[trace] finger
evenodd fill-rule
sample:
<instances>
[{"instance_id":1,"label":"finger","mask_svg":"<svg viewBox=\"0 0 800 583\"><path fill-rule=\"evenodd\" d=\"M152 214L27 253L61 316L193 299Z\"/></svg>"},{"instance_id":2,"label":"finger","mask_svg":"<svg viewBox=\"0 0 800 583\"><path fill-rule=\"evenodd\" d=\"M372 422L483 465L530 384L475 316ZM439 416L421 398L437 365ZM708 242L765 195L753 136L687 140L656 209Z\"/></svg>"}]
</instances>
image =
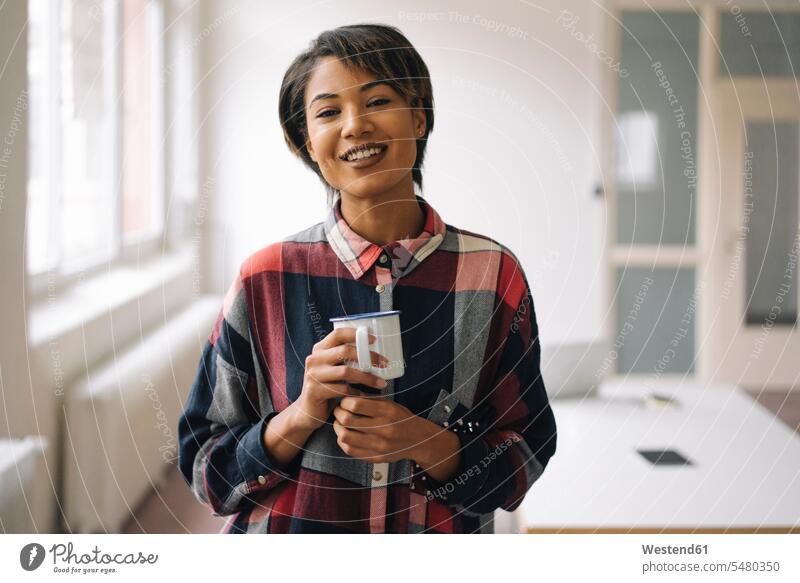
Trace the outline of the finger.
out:
<instances>
[{"instance_id":1,"label":"finger","mask_svg":"<svg viewBox=\"0 0 800 583\"><path fill-rule=\"evenodd\" d=\"M334 365L342 364L348 362L358 362L358 355L356 346L347 344L343 344L338 346L324 350L320 354L322 362L325 362ZM370 351L371 365L384 368L389 365L389 361L384 356L374 351Z\"/></svg>"},{"instance_id":2,"label":"finger","mask_svg":"<svg viewBox=\"0 0 800 583\"><path fill-rule=\"evenodd\" d=\"M351 396L355 396L355 389L345 382L326 382L324 383L319 383L323 388L327 397L331 398Z\"/></svg>"},{"instance_id":3,"label":"finger","mask_svg":"<svg viewBox=\"0 0 800 583\"><path fill-rule=\"evenodd\" d=\"M349 447L348 450L348 455L353 458L373 463L379 463L385 461L387 461L384 456L385 455L368 448Z\"/></svg>"},{"instance_id":4,"label":"finger","mask_svg":"<svg viewBox=\"0 0 800 583\"><path fill-rule=\"evenodd\" d=\"M385 411L385 399L376 399L363 396L346 396L340 402L338 406L354 414L370 417L375 417L382 416Z\"/></svg>"},{"instance_id":5,"label":"finger","mask_svg":"<svg viewBox=\"0 0 800 583\"><path fill-rule=\"evenodd\" d=\"M337 436L337 441L340 445L345 444L343 445L353 446L354 442L358 439L358 432L345 427L335 419L332 425L335 433ZM358 447L365 447L366 443L359 442Z\"/></svg>"},{"instance_id":6,"label":"finger","mask_svg":"<svg viewBox=\"0 0 800 583\"><path fill-rule=\"evenodd\" d=\"M370 446L371 438L363 433L347 428L338 423L338 421L334 421L334 430L337 434L337 440L340 444L344 444L351 448L355 448L369 450Z\"/></svg>"},{"instance_id":7,"label":"finger","mask_svg":"<svg viewBox=\"0 0 800 583\"><path fill-rule=\"evenodd\" d=\"M386 381L375 375L341 364L342 365L322 365L306 372L310 378L319 383L344 383L363 384L378 389L384 389L387 385Z\"/></svg>"},{"instance_id":8,"label":"finger","mask_svg":"<svg viewBox=\"0 0 800 583\"><path fill-rule=\"evenodd\" d=\"M360 370L356 368L346 365L338 365L334 368L340 369L344 381L356 384L362 384L379 389L384 389L388 384L386 380L374 374Z\"/></svg>"},{"instance_id":9,"label":"finger","mask_svg":"<svg viewBox=\"0 0 800 583\"><path fill-rule=\"evenodd\" d=\"M328 349L338 345L350 342L355 342L357 329L350 327L341 327L334 330L330 333L317 344L315 345L315 349ZM368 334L370 345L377 339L373 334Z\"/></svg>"},{"instance_id":10,"label":"finger","mask_svg":"<svg viewBox=\"0 0 800 583\"><path fill-rule=\"evenodd\" d=\"M330 365L324 366L319 369L314 371L315 379L321 382L344 382L356 384L361 384L378 389L384 389L387 385L386 381L374 375L343 364L334 366Z\"/></svg>"},{"instance_id":11,"label":"finger","mask_svg":"<svg viewBox=\"0 0 800 583\"><path fill-rule=\"evenodd\" d=\"M334 408L333 413L336 421L344 427L355 430L367 430L376 428L375 419L371 417L357 415L339 406Z\"/></svg>"}]
</instances>

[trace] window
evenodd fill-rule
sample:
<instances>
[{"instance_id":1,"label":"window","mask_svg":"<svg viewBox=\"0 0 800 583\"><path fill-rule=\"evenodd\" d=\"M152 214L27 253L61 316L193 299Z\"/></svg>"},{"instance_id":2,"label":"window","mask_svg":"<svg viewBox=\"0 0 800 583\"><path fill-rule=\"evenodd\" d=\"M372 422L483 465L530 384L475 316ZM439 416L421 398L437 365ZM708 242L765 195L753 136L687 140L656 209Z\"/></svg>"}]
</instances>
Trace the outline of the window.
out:
<instances>
[{"instance_id":1,"label":"window","mask_svg":"<svg viewBox=\"0 0 800 583\"><path fill-rule=\"evenodd\" d=\"M30 0L28 25L30 121L27 235L27 267L35 291L42 288L42 278L61 280L129 258L160 252L165 220L165 109L167 94L164 71L165 0Z\"/></svg>"},{"instance_id":2,"label":"window","mask_svg":"<svg viewBox=\"0 0 800 583\"><path fill-rule=\"evenodd\" d=\"M123 0L123 33L122 142L122 236L124 242L146 238L153 235L158 235L163 224L163 192L164 178L163 167L160 163L163 158L163 103L164 95L161 72L163 68L162 26L159 4L150 0Z\"/></svg>"}]
</instances>

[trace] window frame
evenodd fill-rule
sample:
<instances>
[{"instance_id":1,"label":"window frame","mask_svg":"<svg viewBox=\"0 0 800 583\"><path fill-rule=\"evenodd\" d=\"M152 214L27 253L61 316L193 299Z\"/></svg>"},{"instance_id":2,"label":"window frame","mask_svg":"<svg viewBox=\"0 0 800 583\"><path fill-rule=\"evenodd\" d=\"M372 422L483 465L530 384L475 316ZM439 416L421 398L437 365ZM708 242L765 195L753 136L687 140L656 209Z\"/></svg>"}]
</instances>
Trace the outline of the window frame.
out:
<instances>
[{"instance_id":1,"label":"window frame","mask_svg":"<svg viewBox=\"0 0 800 583\"><path fill-rule=\"evenodd\" d=\"M149 182L151 188L155 185L156 225L152 231L123 240L123 191L122 172L123 138L122 98L123 94L123 6L121 0L107 0L102 3L103 48L109 51L102 59L110 65L103 79L104 102L108 105L110 125L108 139L113 149L109 157L110 175L104 187L112 190L112 214L116 226L112 234L111 252L103 256L95 255L82 262L64 265L59 234L53 235L47 243L51 251L56 248L54 261L40 271L29 272L27 262L25 266L29 296L35 302L51 296L54 291L67 288L84 280L119 267L135 265L142 261L155 258L173 250L167 232L167 212L168 206L167 172L164 157L168 151L166 125L166 114L168 86L163 77L163 68L166 61L167 0L147 0L146 10L153 10L153 22L158 29L157 33L148 32L146 42L156 42L151 57L148 69L149 80L156 88L151 97L154 110L151 121L155 147L148 152L148 161L155 175ZM45 169L45 193L49 207L48 229L58 234L61 203L58 185L62 173L61 154L63 129L60 120L61 65L59 55L61 36L61 11L68 7L59 0L43 0L48 3L45 37L48 77L45 83L46 125L49 147L43 159Z\"/></svg>"}]
</instances>

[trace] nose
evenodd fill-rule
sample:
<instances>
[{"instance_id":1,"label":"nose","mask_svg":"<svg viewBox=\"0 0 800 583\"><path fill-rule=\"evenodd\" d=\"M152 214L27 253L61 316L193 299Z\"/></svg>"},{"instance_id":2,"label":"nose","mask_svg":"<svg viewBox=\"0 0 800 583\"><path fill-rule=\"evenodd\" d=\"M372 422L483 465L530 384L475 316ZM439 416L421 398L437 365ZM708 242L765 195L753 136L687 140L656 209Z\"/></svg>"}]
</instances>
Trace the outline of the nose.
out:
<instances>
[{"instance_id":1,"label":"nose","mask_svg":"<svg viewBox=\"0 0 800 583\"><path fill-rule=\"evenodd\" d=\"M374 129L374 125L367 113L357 106L352 106L342 112L343 120L342 135L346 138L357 137L366 132L372 132Z\"/></svg>"}]
</instances>

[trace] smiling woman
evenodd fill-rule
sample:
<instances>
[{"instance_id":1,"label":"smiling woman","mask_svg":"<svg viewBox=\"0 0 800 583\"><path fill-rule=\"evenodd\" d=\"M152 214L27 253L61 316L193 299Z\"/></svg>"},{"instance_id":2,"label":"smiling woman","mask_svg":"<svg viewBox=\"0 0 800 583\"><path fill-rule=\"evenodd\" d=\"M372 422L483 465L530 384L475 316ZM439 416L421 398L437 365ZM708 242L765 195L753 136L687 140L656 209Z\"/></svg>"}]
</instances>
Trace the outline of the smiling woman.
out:
<instances>
[{"instance_id":1,"label":"smiling woman","mask_svg":"<svg viewBox=\"0 0 800 583\"><path fill-rule=\"evenodd\" d=\"M287 144L322 180L329 194L329 202L344 189L354 195L374 191L386 191L386 198L394 198L401 192L413 192L412 180L422 189L422 168L428 136L434 127L433 93L428 68L416 50L401 32L392 27L366 24L347 26L325 32L312 42L310 48L291 63L284 77L279 96L279 116ZM349 150L372 144L383 150L375 161L361 160L348 163L340 158Z\"/></svg>"},{"instance_id":2,"label":"smiling woman","mask_svg":"<svg viewBox=\"0 0 800 583\"><path fill-rule=\"evenodd\" d=\"M422 186L421 165L433 121L433 99L428 70L418 53L397 29L379 25L355 25L324 32L289 67L280 90L280 119L288 146L321 178L333 203L325 220L254 253L242 263L203 351L196 379L179 424L180 470L198 498L220 515L232 515L225 530L229 533L417 533L493 533L493 511L516 509L555 451L555 423L539 371L540 349L530 287L514 254L495 240L447 225L433 207L413 189ZM397 311L404 364L402 377L387 380L348 364L358 360L355 328L331 326L341 316ZM387 367L390 356L369 350L373 367Z\"/></svg>"},{"instance_id":3,"label":"smiling woman","mask_svg":"<svg viewBox=\"0 0 800 583\"><path fill-rule=\"evenodd\" d=\"M412 193L410 168L414 165L417 152L415 138L424 135L425 115L422 109L413 109L402 94L386 81L374 79L374 75L358 70L352 70L333 57L326 57L317 66L306 88L307 102L307 126L309 135L306 146L309 156L319 168L327 184L354 197L382 192L384 200L401 198L403 193Z\"/></svg>"}]
</instances>

